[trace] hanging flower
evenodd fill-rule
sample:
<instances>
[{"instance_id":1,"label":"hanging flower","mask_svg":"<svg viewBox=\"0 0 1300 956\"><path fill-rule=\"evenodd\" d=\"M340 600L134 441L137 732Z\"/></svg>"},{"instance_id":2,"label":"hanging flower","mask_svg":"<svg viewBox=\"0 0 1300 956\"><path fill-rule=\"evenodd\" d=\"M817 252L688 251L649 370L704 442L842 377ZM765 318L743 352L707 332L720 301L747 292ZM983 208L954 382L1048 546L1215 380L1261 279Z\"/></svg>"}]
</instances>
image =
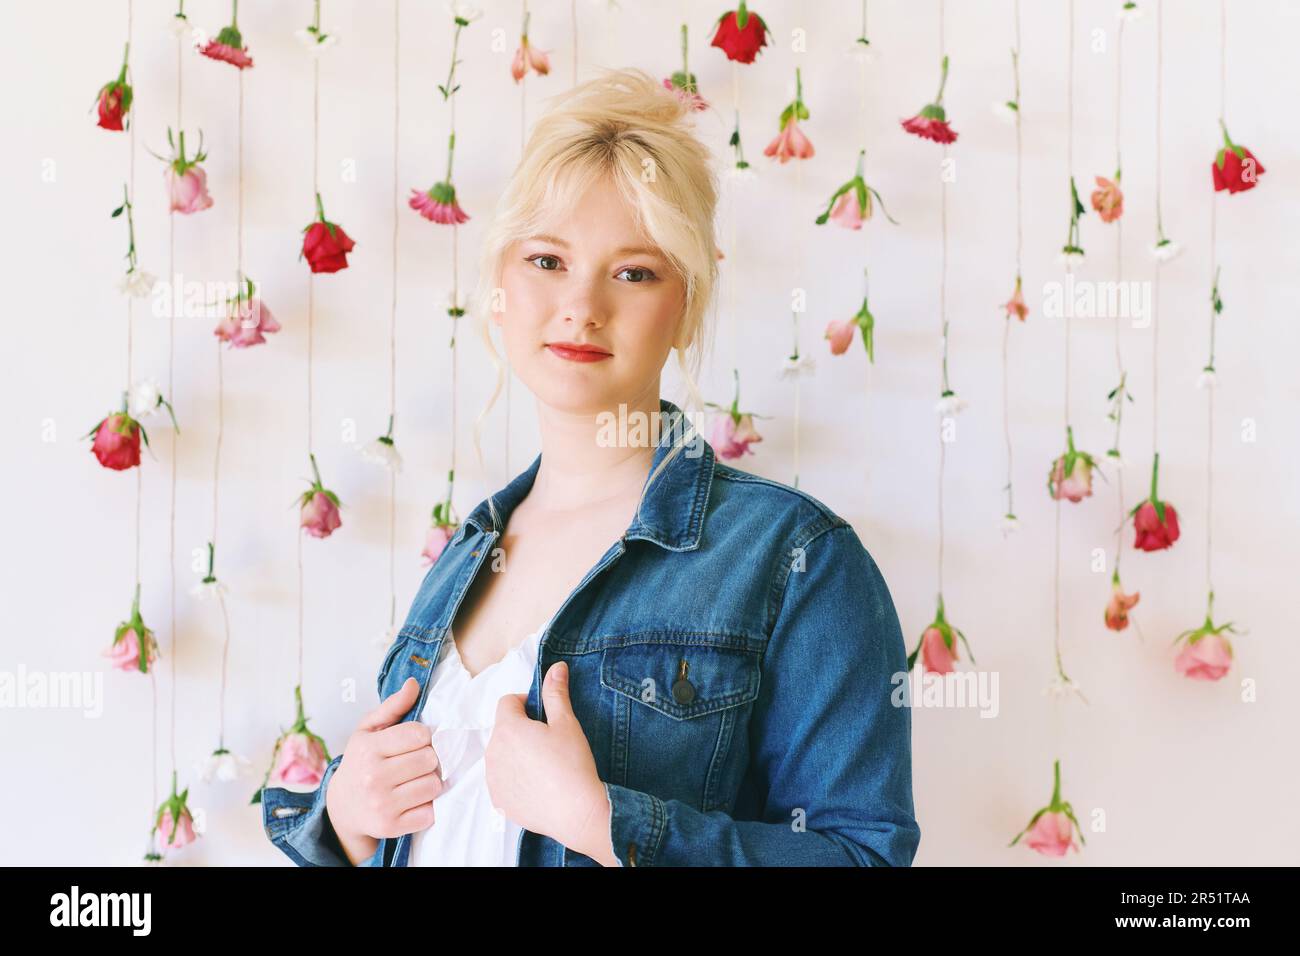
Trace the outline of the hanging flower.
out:
<instances>
[{"instance_id":1,"label":"hanging flower","mask_svg":"<svg viewBox=\"0 0 1300 956\"><path fill-rule=\"evenodd\" d=\"M952 389L945 389L936 403L935 410L941 417L952 417L969 407L969 402L963 398L958 397Z\"/></svg>"},{"instance_id":2,"label":"hanging flower","mask_svg":"<svg viewBox=\"0 0 1300 956\"><path fill-rule=\"evenodd\" d=\"M782 360L780 374L781 380L791 380L803 377L811 377L815 372L816 364L814 359L810 356L800 356L797 351Z\"/></svg>"},{"instance_id":3,"label":"hanging flower","mask_svg":"<svg viewBox=\"0 0 1300 956\"><path fill-rule=\"evenodd\" d=\"M798 127L798 120L810 118L810 114L802 99L801 69L796 67L796 91L795 100L784 109L780 117L778 134L763 151L765 156L774 157L783 164L792 158L801 159L813 158L815 148Z\"/></svg>"},{"instance_id":4,"label":"hanging flower","mask_svg":"<svg viewBox=\"0 0 1300 956\"><path fill-rule=\"evenodd\" d=\"M117 78L103 85L97 94L96 101L98 115L97 126L110 131L123 131L129 124L128 115L133 99L133 90L126 80L128 67L129 43L124 51L123 62Z\"/></svg>"},{"instance_id":5,"label":"hanging flower","mask_svg":"<svg viewBox=\"0 0 1300 956\"><path fill-rule=\"evenodd\" d=\"M745 0L740 0L737 10L725 12L715 23L715 34L710 45L722 50L728 59L743 64L751 64L766 43L766 36L769 32L762 18L756 13L749 12Z\"/></svg>"},{"instance_id":6,"label":"hanging flower","mask_svg":"<svg viewBox=\"0 0 1300 956\"><path fill-rule=\"evenodd\" d=\"M387 433L379 437L361 448L361 454L364 460L380 465L395 473L400 473L402 466L402 458L395 446L392 436L394 416L390 414Z\"/></svg>"},{"instance_id":7,"label":"hanging flower","mask_svg":"<svg viewBox=\"0 0 1300 956\"><path fill-rule=\"evenodd\" d=\"M1104 617L1106 627L1117 632L1126 629L1129 623L1128 612L1139 602L1140 592L1135 592L1130 595L1123 593L1117 567L1112 576L1112 595L1106 607Z\"/></svg>"},{"instance_id":8,"label":"hanging flower","mask_svg":"<svg viewBox=\"0 0 1300 956\"><path fill-rule=\"evenodd\" d=\"M1073 840L1076 830L1080 843L1087 844L1070 802L1061 799L1060 760L1054 763L1054 789L1050 803L1036 812L1025 829L1018 834L1008 846L1013 846L1028 833L1026 844L1029 848L1047 856L1064 856L1071 848L1080 853L1080 847Z\"/></svg>"},{"instance_id":9,"label":"hanging flower","mask_svg":"<svg viewBox=\"0 0 1300 956\"><path fill-rule=\"evenodd\" d=\"M111 413L94 426L83 438L93 438L92 452L103 467L115 470L125 470L139 465L141 458L141 442L148 446L148 438L143 426L128 413L128 396L124 392L120 412Z\"/></svg>"},{"instance_id":10,"label":"hanging flower","mask_svg":"<svg viewBox=\"0 0 1300 956\"><path fill-rule=\"evenodd\" d=\"M913 670L919 655L925 671L941 674L954 672L954 665L959 658L957 644L958 637L965 647L973 665L975 662L964 634L946 620L943 597L939 594L936 617L924 631L917 646L909 655L907 662L909 672Z\"/></svg>"},{"instance_id":11,"label":"hanging flower","mask_svg":"<svg viewBox=\"0 0 1300 956\"><path fill-rule=\"evenodd\" d=\"M243 348L266 343L265 335L281 331L281 326L269 308L257 296L254 282L246 276L238 287L236 296L228 299L226 303L226 315L215 328L213 333L219 340L227 343L229 348Z\"/></svg>"},{"instance_id":12,"label":"hanging flower","mask_svg":"<svg viewBox=\"0 0 1300 956\"><path fill-rule=\"evenodd\" d=\"M309 454L314 478L309 489L300 496L300 527L313 537L326 538L341 526L340 509L341 503L335 493L323 487L314 454Z\"/></svg>"},{"instance_id":13,"label":"hanging flower","mask_svg":"<svg viewBox=\"0 0 1300 956\"><path fill-rule=\"evenodd\" d=\"M208 542L208 558L207 573L190 591L191 595L203 601L212 600L220 601L228 593L226 586L216 578L214 571L214 543Z\"/></svg>"},{"instance_id":14,"label":"hanging flower","mask_svg":"<svg viewBox=\"0 0 1300 956\"><path fill-rule=\"evenodd\" d=\"M133 207L128 186L123 183L123 202L111 212L111 218L117 218L125 214L128 230L128 250L125 256L127 263L127 271L118 283L119 291L136 298L144 298L151 294L157 281L156 276L139 268L134 232Z\"/></svg>"},{"instance_id":15,"label":"hanging flower","mask_svg":"<svg viewBox=\"0 0 1300 956\"><path fill-rule=\"evenodd\" d=\"M862 223L871 219L873 213L872 196L880 203L882 211L890 222L897 224L888 213L879 192L864 181L865 150L860 150L854 176L839 187L830 198L825 209L814 222L819 225L832 221L843 228L860 230Z\"/></svg>"},{"instance_id":16,"label":"hanging flower","mask_svg":"<svg viewBox=\"0 0 1300 956\"><path fill-rule=\"evenodd\" d=\"M450 540L460 527L459 521L455 518L450 499L450 487L449 485L448 498L434 506L431 517L431 523L421 555L424 565L428 566L436 562Z\"/></svg>"},{"instance_id":17,"label":"hanging flower","mask_svg":"<svg viewBox=\"0 0 1300 956\"><path fill-rule=\"evenodd\" d=\"M318 786L331 759L323 739L310 731L304 714L300 686L295 686L295 697L297 718L293 727L278 738L273 751L272 762L263 783L250 802L256 804L261 802L263 791L268 784L313 787Z\"/></svg>"},{"instance_id":18,"label":"hanging flower","mask_svg":"<svg viewBox=\"0 0 1300 956\"><path fill-rule=\"evenodd\" d=\"M516 83L521 82L530 68L540 76L548 75L550 69L549 52L538 49L530 44L528 32L531 12L525 13L520 45L514 56L511 67L511 73Z\"/></svg>"},{"instance_id":19,"label":"hanging flower","mask_svg":"<svg viewBox=\"0 0 1300 956\"><path fill-rule=\"evenodd\" d=\"M210 208L214 202L207 191L206 172L198 164L207 158L203 148L203 136L200 130L200 143L194 158L187 157L183 129L174 140L170 126L166 137L172 152L170 159L153 154L157 158L166 162L165 179L168 186L170 211L185 214L191 214Z\"/></svg>"},{"instance_id":20,"label":"hanging flower","mask_svg":"<svg viewBox=\"0 0 1300 956\"><path fill-rule=\"evenodd\" d=\"M688 56L688 29L686 24L681 24L681 33L682 69L663 79L663 86L675 94L694 111L701 111L709 108L708 102L700 95L696 75L689 71Z\"/></svg>"},{"instance_id":21,"label":"hanging flower","mask_svg":"<svg viewBox=\"0 0 1300 956\"><path fill-rule=\"evenodd\" d=\"M1233 652L1231 644L1225 633L1240 633L1230 622L1215 627L1212 618L1213 592L1209 592L1206 619L1200 628L1183 632L1175 638L1174 645L1186 640L1186 646L1175 659L1175 669L1182 676L1199 680L1217 680L1223 677L1231 667Z\"/></svg>"},{"instance_id":22,"label":"hanging flower","mask_svg":"<svg viewBox=\"0 0 1300 956\"><path fill-rule=\"evenodd\" d=\"M1087 213L1080 200L1073 176L1070 177L1071 211L1067 242L1062 248L1059 259L1069 272L1074 266L1082 263L1086 257L1080 243L1079 226L1079 217Z\"/></svg>"},{"instance_id":23,"label":"hanging flower","mask_svg":"<svg viewBox=\"0 0 1300 956\"><path fill-rule=\"evenodd\" d=\"M955 142L959 134L950 128L942 102L944 90L948 74L949 60L945 54L941 62L941 81L938 93L934 101L926 106L916 115L901 122L902 128L908 133L943 144L949 144Z\"/></svg>"},{"instance_id":24,"label":"hanging flower","mask_svg":"<svg viewBox=\"0 0 1300 956\"><path fill-rule=\"evenodd\" d=\"M173 770L171 794L158 808L155 817L154 832L161 835L163 849L179 849L193 842L197 836L193 827L193 819L187 804L188 789L177 794L177 775Z\"/></svg>"},{"instance_id":25,"label":"hanging flower","mask_svg":"<svg viewBox=\"0 0 1300 956\"><path fill-rule=\"evenodd\" d=\"M1207 366L1202 369L1197 381L1196 387L1203 390L1208 389L1213 389L1217 387L1217 377L1215 368L1212 366Z\"/></svg>"},{"instance_id":26,"label":"hanging flower","mask_svg":"<svg viewBox=\"0 0 1300 956\"><path fill-rule=\"evenodd\" d=\"M1119 185L1121 177L1120 171L1117 170L1113 181L1100 176L1095 177L1096 184L1099 188L1091 192L1091 204L1103 222L1108 223L1118 220L1123 212L1123 195Z\"/></svg>"},{"instance_id":27,"label":"hanging flower","mask_svg":"<svg viewBox=\"0 0 1300 956\"><path fill-rule=\"evenodd\" d=\"M1016 280L1014 291L1012 296L1005 304L1006 317L1010 319L1013 315L1021 321L1025 320L1029 312L1027 305L1023 296L1022 279L1018 273Z\"/></svg>"},{"instance_id":28,"label":"hanging flower","mask_svg":"<svg viewBox=\"0 0 1300 956\"><path fill-rule=\"evenodd\" d=\"M189 35L193 35L195 29L181 8L172 17L169 23L169 29L173 36L179 39Z\"/></svg>"},{"instance_id":29,"label":"hanging flower","mask_svg":"<svg viewBox=\"0 0 1300 956\"><path fill-rule=\"evenodd\" d=\"M1150 552L1169 548L1178 538L1180 533L1176 509L1171 505L1159 499L1157 493L1158 467L1159 456L1157 452L1154 457L1151 484L1149 496L1128 513L1133 518L1136 535L1134 546L1139 549Z\"/></svg>"},{"instance_id":30,"label":"hanging flower","mask_svg":"<svg viewBox=\"0 0 1300 956\"><path fill-rule=\"evenodd\" d=\"M1122 458L1118 449L1112 448L1106 452L1107 461L1118 470L1123 469L1126 465L1126 461Z\"/></svg>"},{"instance_id":31,"label":"hanging flower","mask_svg":"<svg viewBox=\"0 0 1300 956\"><path fill-rule=\"evenodd\" d=\"M458 204L454 187L449 181L437 183L426 191L412 189L412 195L408 205L430 221L446 224L458 224L467 222L470 218Z\"/></svg>"},{"instance_id":32,"label":"hanging flower","mask_svg":"<svg viewBox=\"0 0 1300 956\"><path fill-rule=\"evenodd\" d=\"M874 329L875 319L869 309L866 291L860 309L851 319L843 321L830 321L823 336L830 342L830 350L833 355L845 354L855 337L855 332L860 331L869 362L874 363Z\"/></svg>"},{"instance_id":33,"label":"hanging flower","mask_svg":"<svg viewBox=\"0 0 1300 956\"><path fill-rule=\"evenodd\" d=\"M251 767L250 760L221 746L212 753L201 766L201 775L203 782L233 782L247 775Z\"/></svg>"},{"instance_id":34,"label":"hanging flower","mask_svg":"<svg viewBox=\"0 0 1300 956\"><path fill-rule=\"evenodd\" d=\"M1091 495L1092 470L1096 465L1095 459L1088 453L1076 450L1073 440L1072 427L1067 426L1067 450L1063 455L1056 459L1048 476L1048 485L1049 495L1054 499L1065 499L1076 503Z\"/></svg>"},{"instance_id":35,"label":"hanging flower","mask_svg":"<svg viewBox=\"0 0 1300 956\"><path fill-rule=\"evenodd\" d=\"M1150 249L1152 255L1158 262L1167 262L1177 257L1182 251L1182 246L1178 243L1165 237L1161 231L1156 243Z\"/></svg>"},{"instance_id":36,"label":"hanging flower","mask_svg":"<svg viewBox=\"0 0 1300 956\"><path fill-rule=\"evenodd\" d=\"M334 273L348 267L347 254L355 247L354 241L347 235L341 226L326 220L320 193L316 193L317 219L304 228L304 240L300 257L305 256L313 273Z\"/></svg>"},{"instance_id":37,"label":"hanging flower","mask_svg":"<svg viewBox=\"0 0 1300 956\"><path fill-rule=\"evenodd\" d=\"M336 45L339 37L334 33L326 33L322 30L320 22L320 0L315 0L314 7L314 15L312 24L295 32L296 37L309 51L314 56L319 56L326 50Z\"/></svg>"},{"instance_id":38,"label":"hanging flower","mask_svg":"<svg viewBox=\"0 0 1300 956\"><path fill-rule=\"evenodd\" d=\"M1143 10L1132 0L1123 3L1117 16L1121 21L1130 22L1139 19L1143 16Z\"/></svg>"},{"instance_id":39,"label":"hanging flower","mask_svg":"<svg viewBox=\"0 0 1300 956\"><path fill-rule=\"evenodd\" d=\"M865 9L862 30L859 36L855 38L849 48L844 51L845 55L861 63L866 64L875 62L877 58L877 51L866 35Z\"/></svg>"},{"instance_id":40,"label":"hanging flower","mask_svg":"<svg viewBox=\"0 0 1300 956\"><path fill-rule=\"evenodd\" d=\"M739 187L745 187L752 186L757 180L756 174L744 158L739 121L739 114L737 110L734 128L728 142L734 152L734 163L728 167L723 174L724 183Z\"/></svg>"},{"instance_id":41,"label":"hanging flower","mask_svg":"<svg viewBox=\"0 0 1300 956\"><path fill-rule=\"evenodd\" d=\"M991 110L996 117L1008 125L1014 125L1019 117L1019 107L1017 103L1011 99L1007 101L995 101L991 106Z\"/></svg>"},{"instance_id":42,"label":"hanging flower","mask_svg":"<svg viewBox=\"0 0 1300 956\"><path fill-rule=\"evenodd\" d=\"M714 403L706 402L707 406L724 411L716 419L711 442L717 454L724 459L735 459L753 453L749 446L762 440L754 425L754 414L741 411L739 405L739 377L738 370L732 370L735 386L732 404L726 409Z\"/></svg>"},{"instance_id":43,"label":"hanging flower","mask_svg":"<svg viewBox=\"0 0 1300 956\"><path fill-rule=\"evenodd\" d=\"M1228 190L1231 194L1255 188L1257 180L1266 170L1249 149L1236 144L1232 141L1222 120L1220 122L1225 146L1219 150L1212 166L1212 177L1215 191Z\"/></svg>"},{"instance_id":44,"label":"hanging flower","mask_svg":"<svg viewBox=\"0 0 1300 956\"><path fill-rule=\"evenodd\" d=\"M203 55L216 60L228 63L242 70L253 66L253 60L248 54L236 22L237 0L232 0L232 16L231 23L220 31L216 38L207 40L199 48L199 52Z\"/></svg>"},{"instance_id":45,"label":"hanging flower","mask_svg":"<svg viewBox=\"0 0 1300 956\"><path fill-rule=\"evenodd\" d=\"M175 430L179 435L179 429L172 406L163 396L159 385L151 379L145 379L136 383L128 395L128 414L137 419L143 418L156 413L160 409L166 409L172 421Z\"/></svg>"},{"instance_id":46,"label":"hanging flower","mask_svg":"<svg viewBox=\"0 0 1300 956\"><path fill-rule=\"evenodd\" d=\"M118 288L122 293L135 298L146 298L152 294L158 280L156 276L146 271L137 268L129 270L118 282Z\"/></svg>"},{"instance_id":47,"label":"hanging flower","mask_svg":"<svg viewBox=\"0 0 1300 956\"><path fill-rule=\"evenodd\" d=\"M1077 695L1083 702L1087 702L1079 684L1074 681L1058 669L1058 671L1042 693L1053 698L1063 698L1072 695Z\"/></svg>"},{"instance_id":48,"label":"hanging flower","mask_svg":"<svg viewBox=\"0 0 1300 956\"><path fill-rule=\"evenodd\" d=\"M145 626L140 611L140 587L137 583L130 618L118 625L112 644L103 652L103 656L108 657L115 669L148 673L150 665L158 659L159 651L154 633Z\"/></svg>"},{"instance_id":49,"label":"hanging flower","mask_svg":"<svg viewBox=\"0 0 1300 956\"><path fill-rule=\"evenodd\" d=\"M1001 530L1004 538L1018 531L1020 526L1019 520L1015 514L1008 513L1002 517Z\"/></svg>"}]
</instances>

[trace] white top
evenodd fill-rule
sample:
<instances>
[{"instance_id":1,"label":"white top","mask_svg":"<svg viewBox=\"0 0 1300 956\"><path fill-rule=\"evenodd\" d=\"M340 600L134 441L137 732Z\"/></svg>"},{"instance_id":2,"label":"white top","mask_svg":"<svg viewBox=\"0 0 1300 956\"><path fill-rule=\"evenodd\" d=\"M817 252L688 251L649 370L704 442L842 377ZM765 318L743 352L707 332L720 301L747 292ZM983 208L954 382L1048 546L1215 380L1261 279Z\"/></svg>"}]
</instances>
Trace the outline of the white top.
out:
<instances>
[{"instance_id":1,"label":"white top","mask_svg":"<svg viewBox=\"0 0 1300 956\"><path fill-rule=\"evenodd\" d=\"M465 669L450 630L443 640L420 720L433 728L432 745L439 758L444 790L433 802L435 822L428 830L413 832L409 866L517 866L518 842L522 829L493 807L485 780L484 755L493 727L498 700L506 694L527 693L533 682L541 629L526 638L500 660L473 676Z\"/></svg>"}]
</instances>

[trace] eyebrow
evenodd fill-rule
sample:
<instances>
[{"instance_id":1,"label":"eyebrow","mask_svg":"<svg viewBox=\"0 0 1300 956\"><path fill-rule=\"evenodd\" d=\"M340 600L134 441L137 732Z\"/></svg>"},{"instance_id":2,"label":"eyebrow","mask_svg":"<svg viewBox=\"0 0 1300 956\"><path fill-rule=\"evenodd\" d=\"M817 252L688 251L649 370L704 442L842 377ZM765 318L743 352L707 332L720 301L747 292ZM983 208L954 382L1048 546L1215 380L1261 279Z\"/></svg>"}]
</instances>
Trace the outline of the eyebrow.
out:
<instances>
[{"instance_id":1,"label":"eyebrow","mask_svg":"<svg viewBox=\"0 0 1300 956\"><path fill-rule=\"evenodd\" d=\"M655 248L640 246L625 246L614 251L614 255L619 256L641 254L664 259L664 254ZM529 237L526 241L536 241L555 245L566 249L570 248L570 244L562 238L548 234L537 234Z\"/></svg>"}]
</instances>

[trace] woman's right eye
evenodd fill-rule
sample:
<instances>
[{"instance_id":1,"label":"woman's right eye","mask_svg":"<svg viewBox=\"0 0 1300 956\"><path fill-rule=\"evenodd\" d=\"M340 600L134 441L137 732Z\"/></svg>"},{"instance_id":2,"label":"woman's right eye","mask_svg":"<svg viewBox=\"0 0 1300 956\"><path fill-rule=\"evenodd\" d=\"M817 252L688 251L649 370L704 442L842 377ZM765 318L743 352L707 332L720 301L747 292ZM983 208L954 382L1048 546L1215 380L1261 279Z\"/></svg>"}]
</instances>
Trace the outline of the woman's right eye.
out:
<instances>
[{"instance_id":1,"label":"woman's right eye","mask_svg":"<svg viewBox=\"0 0 1300 956\"><path fill-rule=\"evenodd\" d=\"M557 271L559 261L557 257L549 254L537 254L526 259L527 262L539 263L548 260L556 263L556 267L539 266L544 271Z\"/></svg>"}]
</instances>

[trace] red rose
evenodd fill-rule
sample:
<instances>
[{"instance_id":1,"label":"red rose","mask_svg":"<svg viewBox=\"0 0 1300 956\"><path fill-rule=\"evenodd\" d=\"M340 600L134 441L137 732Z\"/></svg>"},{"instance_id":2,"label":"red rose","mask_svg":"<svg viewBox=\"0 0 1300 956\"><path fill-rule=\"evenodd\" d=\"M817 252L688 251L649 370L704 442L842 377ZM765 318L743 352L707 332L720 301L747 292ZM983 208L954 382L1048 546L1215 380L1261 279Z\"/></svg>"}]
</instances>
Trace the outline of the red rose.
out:
<instances>
[{"instance_id":1,"label":"red rose","mask_svg":"<svg viewBox=\"0 0 1300 956\"><path fill-rule=\"evenodd\" d=\"M306 257L313 273L333 273L348 267L346 254L354 248L355 243L339 225L326 221L320 196L317 193L318 220L306 227L301 255Z\"/></svg>"},{"instance_id":2,"label":"red rose","mask_svg":"<svg viewBox=\"0 0 1300 956\"><path fill-rule=\"evenodd\" d=\"M98 102L98 125L107 130L120 131L124 129L123 120L129 98L128 88L124 84L112 83L102 88Z\"/></svg>"},{"instance_id":3,"label":"red rose","mask_svg":"<svg viewBox=\"0 0 1300 956\"><path fill-rule=\"evenodd\" d=\"M765 36L767 29L763 20L758 14L749 12L743 0L736 11L729 11L718 19L715 35L710 45L723 49L728 59L747 64L752 63L758 53L765 45Z\"/></svg>"},{"instance_id":4,"label":"red rose","mask_svg":"<svg viewBox=\"0 0 1300 956\"><path fill-rule=\"evenodd\" d=\"M1178 539L1180 532L1175 508L1170 503L1162 503L1165 516L1165 521L1161 522L1155 504L1148 500L1143 502L1136 511L1134 518L1134 525L1136 533L1135 548L1146 551L1156 551L1168 548Z\"/></svg>"},{"instance_id":5,"label":"red rose","mask_svg":"<svg viewBox=\"0 0 1300 956\"><path fill-rule=\"evenodd\" d=\"M1254 188L1257 184L1257 177L1265 172L1265 168L1247 148L1233 143L1229 137L1225 127L1223 132L1225 145L1217 154L1212 166L1212 175L1215 191L1228 190L1231 194Z\"/></svg>"},{"instance_id":6,"label":"red rose","mask_svg":"<svg viewBox=\"0 0 1300 956\"><path fill-rule=\"evenodd\" d=\"M139 423L123 412L108 415L93 431L94 437L92 451L102 466L116 470L123 470L138 466L141 459L141 439L142 429Z\"/></svg>"}]
</instances>

